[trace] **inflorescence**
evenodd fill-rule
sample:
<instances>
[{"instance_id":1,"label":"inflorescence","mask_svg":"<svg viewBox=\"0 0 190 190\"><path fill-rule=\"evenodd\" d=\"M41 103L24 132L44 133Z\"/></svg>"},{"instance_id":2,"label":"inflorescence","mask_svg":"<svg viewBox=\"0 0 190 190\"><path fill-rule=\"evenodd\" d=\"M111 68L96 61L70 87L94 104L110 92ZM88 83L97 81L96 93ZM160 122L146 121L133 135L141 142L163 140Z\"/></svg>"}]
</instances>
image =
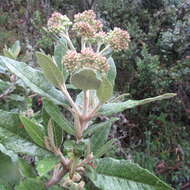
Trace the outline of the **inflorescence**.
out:
<instances>
[{"instance_id":1,"label":"inflorescence","mask_svg":"<svg viewBox=\"0 0 190 190\"><path fill-rule=\"evenodd\" d=\"M79 69L86 67L91 68L102 73L106 73L109 69L109 65L107 62L107 58L102 55L103 50L101 48L103 44L105 48L110 48L114 51L119 51L128 49L130 40L130 37L128 32L117 27L107 33L103 32L103 25L100 20L96 20L96 15L93 10L89 10L79 14L74 15L74 21L72 29L76 34L79 38L83 39L81 46L81 50L79 53L75 50L68 51L64 57L63 62L68 71L73 72ZM48 29L51 31L63 36L68 35L68 31L72 23L68 17L57 12L54 12L48 21ZM94 50L96 46L97 50L95 52ZM95 42L98 45L94 46ZM93 43L93 48L91 47ZM69 39L69 36L66 37Z\"/></svg>"}]
</instances>

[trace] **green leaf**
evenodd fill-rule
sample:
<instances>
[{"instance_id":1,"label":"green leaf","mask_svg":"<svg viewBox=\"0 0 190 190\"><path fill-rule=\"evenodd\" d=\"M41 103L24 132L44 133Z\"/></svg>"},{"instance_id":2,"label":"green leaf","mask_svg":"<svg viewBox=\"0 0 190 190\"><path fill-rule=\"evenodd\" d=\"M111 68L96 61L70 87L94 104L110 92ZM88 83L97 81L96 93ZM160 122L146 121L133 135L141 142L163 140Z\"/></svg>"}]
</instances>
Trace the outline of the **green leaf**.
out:
<instances>
[{"instance_id":1,"label":"green leaf","mask_svg":"<svg viewBox=\"0 0 190 190\"><path fill-rule=\"evenodd\" d=\"M49 82L50 82L54 85L58 87L64 83L64 79L63 75L56 65L55 64L53 60L50 56L45 55L44 53L38 52L36 54L38 63L42 69L43 71L43 73Z\"/></svg>"},{"instance_id":2,"label":"green leaf","mask_svg":"<svg viewBox=\"0 0 190 190\"><path fill-rule=\"evenodd\" d=\"M117 118L109 118L109 121L102 122L97 124L94 124L88 127L84 132L84 137L90 136L94 133L99 130L104 126L108 125L110 121L112 123L113 123L119 119Z\"/></svg>"},{"instance_id":3,"label":"green leaf","mask_svg":"<svg viewBox=\"0 0 190 190\"><path fill-rule=\"evenodd\" d=\"M12 190L6 186L7 185L1 184L0 185L0 190Z\"/></svg>"},{"instance_id":4,"label":"green leaf","mask_svg":"<svg viewBox=\"0 0 190 190\"><path fill-rule=\"evenodd\" d=\"M91 144L91 150L95 156L96 158L97 156L97 154L100 148L102 148L102 147L106 142L108 138L109 133L112 125L112 121L106 121L108 122L104 122L101 127L102 128L97 129L93 135L90 140Z\"/></svg>"},{"instance_id":5,"label":"green leaf","mask_svg":"<svg viewBox=\"0 0 190 190\"><path fill-rule=\"evenodd\" d=\"M51 136L52 140L51 138L52 144L53 144L57 147L60 147L63 141L63 130L58 126L57 126L55 122L50 119L48 123L48 135L49 139Z\"/></svg>"},{"instance_id":6,"label":"green leaf","mask_svg":"<svg viewBox=\"0 0 190 190\"><path fill-rule=\"evenodd\" d=\"M24 138L27 138L28 135L26 133L24 129L21 124L21 122L19 118L19 114L17 113L9 112L1 110L0 111L0 127L1 127L5 128L14 133L19 135L20 136Z\"/></svg>"},{"instance_id":7,"label":"green leaf","mask_svg":"<svg viewBox=\"0 0 190 190\"><path fill-rule=\"evenodd\" d=\"M41 148L27 140L14 133L13 133L8 130L4 128L0 127L0 151L4 150L3 151L4 153L8 155L12 154L12 155L14 154L15 156L20 153L21 154L25 154L33 156L37 156L41 157L42 156L46 156L50 155L50 153Z\"/></svg>"},{"instance_id":8,"label":"green leaf","mask_svg":"<svg viewBox=\"0 0 190 190\"><path fill-rule=\"evenodd\" d=\"M17 186L16 185L16 189L14 190L44 190L46 189L44 184L40 181L36 179L30 178L28 178L23 181Z\"/></svg>"},{"instance_id":9,"label":"green leaf","mask_svg":"<svg viewBox=\"0 0 190 190\"><path fill-rule=\"evenodd\" d=\"M27 118L23 116L20 116L20 118L28 134L33 140L34 142L40 146L45 148L44 141L44 137L45 135L41 129L41 126L38 125L32 121Z\"/></svg>"},{"instance_id":10,"label":"green leaf","mask_svg":"<svg viewBox=\"0 0 190 190\"><path fill-rule=\"evenodd\" d=\"M48 98L57 104L62 105L66 107L68 107L67 101L66 100L62 93L58 90L56 89L50 84L47 81L44 77L42 73L36 70L24 63L13 60L6 57L0 56L0 62L1 62L6 65L7 68L16 75L23 80L26 85L31 88L34 92L39 94Z\"/></svg>"},{"instance_id":11,"label":"green leaf","mask_svg":"<svg viewBox=\"0 0 190 190\"><path fill-rule=\"evenodd\" d=\"M6 190L8 189L7 187L13 186L14 185L19 182L19 181L21 177L19 173L18 169L16 165L10 158L10 157L6 155L1 152L0 153L0 161L1 159L0 164L0 184L4 184L5 188L6 187Z\"/></svg>"},{"instance_id":12,"label":"green leaf","mask_svg":"<svg viewBox=\"0 0 190 190\"><path fill-rule=\"evenodd\" d=\"M108 63L110 66L107 76L109 81L110 81L113 86L114 86L115 82L115 80L117 73L116 67L114 61L112 57L109 57L107 61L108 61Z\"/></svg>"},{"instance_id":13,"label":"green leaf","mask_svg":"<svg viewBox=\"0 0 190 190\"><path fill-rule=\"evenodd\" d=\"M98 89L101 83L101 80L98 79L96 74L94 70L90 69L82 69L74 73L71 77L71 83L76 87L79 89L86 90Z\"/></svg>"},{"instance_id":14,"label":"green leaf","mask_svg":"<svg viewBox=\"0 0 190 190\"><path fill-rule=\"evenodd\" d=\"M54 53L54 57L56 62L59 69L63 74L65 78L65 82L68 74L69 73L65 70L63 62L63 58L66 53L68 49L66 40L64 44L64 41L62 40L61 44L60 42L55 46Z\"/></svg>"},{"instance_id":15,"label":"green leaf","mask_svg":"<svg viewBox=\"0 0 190 190\"><path fill-rule=\"evenodd\" d=\"M115 142L115 139L112 139L110 140L106 143L96 151L96 158L100 158L101 157L106 153L110 151L113 147L113 143Z\"/></svg>"},{"instance_id":16,"label":"green leaf","mask_svg":"<svg viewBox=\"0 0 190 190\"><path fill-rule=\"evenodd\" d=\"M37 163L37 169L39 176L44 176L49 172L55 167L55 165L59 163L59 159L54 156L55 157L44 158L46 159L41 160L38 162Z\"/></svg>"},{"instance_id":17,"label":"green leaf","mask_svg":"<svg viewBox=\"0 0 190 190\"><path fill-rule=\"evenodd\" d=\"M61 187L57 186L53 186L48 189L50 190L65 190Z\"/></svg>"},{"instance_id":18,"label":"green leaf","mask_svg":"<svg viewBox=\"0 0 190 190\"><path fill-rule=\"evenodd\" d=\"M110 83L108 79L105 78L101 83L98 89L97 90L97 95L100 101L101 102L103 103L109 100L113 93L113 87L111 83Z\"/></svg>"},{"instance_id":19,"label":"green leaf","mask_svg":"<svg viewBox=\"0 0 190 190\"><path fill-rule=\"evenodd\" d=\"M110 158L105 158L97 160L96 169L97 176L90 173L88 175L89 177L96 186L102 190L108 190L112 189L117 190L167 190L172 190L172 188L158 178L147 170L140 167L140 166L129 161L123 160L118 160Z\"/></svg>"},{"instance_id":20,"label":"green leaf","mask_svg":"<svg viewBox=\"0 0 190 190\"><path fill-rule=\"evenodd\" d=\"M137 106L145 104L156 101L166 99L171 98L177 95L173 93L167 93L165 94L151 98L147 98L142 100L130 100L123 102L116 103L112 103L104 104L100 110L100 114L105 115L110 115L120 112L124 111L124 110L133 108Z\"/></svg>"},{"instance_id":21,"label":"green leaf","mask_svg":"<svg viewBox=\"0 0 190 190\"><path fill-rule=\"evenodd\" d=\"M60 111L58 106L57 106L50 101L46 100L43 100L43 104L46 111L51 117L58 125L60 127L66 132L72 135L76 134L75 133L74 129L72 128L72 124L66 119Z\"/></svg>"},{"instance_id":22,"label":"green leaf","mask_svg":"<svg viewBox=\"0 0 190 190\"><path fill-rule=\"evenodd\" d=\"M5 56L12 59L16 59L16 58L12 52L11 53L10 49L4 48L3 51L4 56Z\"/></svg>"},{"instance_id":23,"label":"green leaf","mask_svg":"<svg viewBox=\"0 0 190 190\"><path fill-rule=\"evenodd\" d=\"M21 42L17 41L12 45L11 50L11 51L15 58L17 58L19 54L21 49L20 43Z\"/></svg>"},{"instance_id":24,"label":"green leaf","mask_svg":"<svg viewBox=\"0 0 190 190\"><path fill-rule=\"evenodd\" d=\"M22 176L25 177L36 177L36 173L34 168L28 163L27 164L26 160L19 158L18 163L19 170Z\"/></svg>"}]
</instances>

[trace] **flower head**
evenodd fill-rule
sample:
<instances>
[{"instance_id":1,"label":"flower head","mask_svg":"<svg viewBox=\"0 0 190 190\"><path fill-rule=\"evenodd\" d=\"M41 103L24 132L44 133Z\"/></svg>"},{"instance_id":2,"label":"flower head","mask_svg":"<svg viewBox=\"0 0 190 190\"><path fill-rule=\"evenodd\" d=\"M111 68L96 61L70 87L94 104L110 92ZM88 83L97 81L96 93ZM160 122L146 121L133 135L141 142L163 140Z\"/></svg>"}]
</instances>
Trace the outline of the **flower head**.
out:
<instances>
[{"instance_id":1,"label":"flower head","mask_svg":"<svg viewBox=\"0 0 190 190\"><path fill-rule=\"evenodd\" d=\"M79 36L90 37L94 36L95 33L101 31L103 26L101 22L98 20L96 20L96 15L93 10L89 10L87 11L82 12L84 13L79 13L74 16L74 21L73 30L76 31Z\"/></svg>"},{"instance_id":2,"label":"flower head","mask_svg":"<svg viewBox=\"0 0 190 190\"><path fill-rule=\"evenodd\" d=\"M130 38L129 33L125 30L123 30L119 28L115 27L114 30L111 31L107 34L106 41L113 49L113 50L118 51L124 50L128 49Z\"/></svg>"},{"instance_id":3,"label":"flower head","mask_svg":"<svg viewBox=\"0 0 190 190\"><path fill-rule=\"evenodd\" d=\"M78 53L75 51L68 51L64 58L63 64L64 64L67 69L71 72L75 71L82 68L91 68L102 73L103 73L107 72L109 68L109 63L108 65L106 57L103 56L99 54L94 52L93 49L89 48L85 48L79 53Z\"/></svg>"},{"instance_id":4,"label":"flower head","mask_svg":"<svg viewBox=\"0 0 190 190\"><path fill-rule=\"evenodd\" d=\"M50 31L58 33L68 31L69 27L72 23L68 17L65 15L60 14L62 13L54 12L48 20L48 25L47 23L48 28Z\"/></svg>"}]
</instances>

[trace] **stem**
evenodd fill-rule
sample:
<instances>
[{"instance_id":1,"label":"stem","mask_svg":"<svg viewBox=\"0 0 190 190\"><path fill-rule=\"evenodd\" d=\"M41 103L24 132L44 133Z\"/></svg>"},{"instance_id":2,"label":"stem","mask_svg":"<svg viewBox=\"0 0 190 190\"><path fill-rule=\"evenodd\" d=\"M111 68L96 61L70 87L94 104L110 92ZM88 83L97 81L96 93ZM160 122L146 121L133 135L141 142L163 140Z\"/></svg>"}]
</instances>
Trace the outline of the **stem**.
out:
<instances>
[{"instance_id":1,"label":"stem","mask_svg":"<svg viewBox=\"0 0 190 190\"><path fill-rule=\"evenodd\" d=\"M102 45L102 43L98 43L96 52L99 53L100 49Z\"/></svg>"},{"instance_id":2,"label":"stem","mask_svg":"<svg viewBox=\"0 0 190 190\"><path fill-rule=\"evenodd\" d=\"M61 90L70 104L78 115L80 116L81 114L79 109L77 105L76 105L68 92L66 87L64 83L63 85L61 85L59 86Z\"/></svg>"},{"instance_id":3,"label":"stem","mask_svg":"<svg viewBox=\"0 0 190 190\"><path fill-rule=\"evenodd\" d=\"M84 93L84 103L83 110L83 114L85 117L88 112L89 108L89 97L90 93L89 95L89 90L85 90Z\"/></svg>"},{"instance_id":4,"label":"stem","mask_svg":"<svg viewBox=\"0 0 190 190\"><path fill-rule=\"evenodd\" d=\"M97 111L98 111L102 104L100 103L97 104L97 105L88 116L87 119L90 120L95 116Z\"/></svg>"},{"instance_id":5,"label":"stem","mask_svg":"<svg viewBox=\"0 0 190 190\"><path fill-rule=\"evenodd\" d=\"M66 39L71 50L76 50L69 36L68 32L65 33L67 34L63 33L61 34L63 38L64 37Z\"/></svg>"},{"instance_id":6,"label":"stem","mask_svg":"<svg viewBox=\"0 0 190 190\"><path fill-rule=\"evenodd\" d=\"M81 37L81 50L85 49L86 47L86 45L84 37Z\"/></svg>"},{"instance_id":7,"label":"stem","mask_svg":"<svg viewBox=\"0 0 190 190\"><path fill-rule=\"evenodd\" d=\"M45 184L46 188L50 188L52 186L56 184L60 181L61 181L62 177L66 174L67 171L62 168L60 164L57 168L54 169L56 170L54 170L52 178Z\"/></svg>"},{"instance_id":8,"label":"stem","mask_svg":"<svg viewBox=\"0 0 190 190\"><path fill-rule=\"evenodd\" d=\"M100 54L102 54L110 48L110 45L107 45L101 52L100 50Z\"/></svg>"}]
</instances>

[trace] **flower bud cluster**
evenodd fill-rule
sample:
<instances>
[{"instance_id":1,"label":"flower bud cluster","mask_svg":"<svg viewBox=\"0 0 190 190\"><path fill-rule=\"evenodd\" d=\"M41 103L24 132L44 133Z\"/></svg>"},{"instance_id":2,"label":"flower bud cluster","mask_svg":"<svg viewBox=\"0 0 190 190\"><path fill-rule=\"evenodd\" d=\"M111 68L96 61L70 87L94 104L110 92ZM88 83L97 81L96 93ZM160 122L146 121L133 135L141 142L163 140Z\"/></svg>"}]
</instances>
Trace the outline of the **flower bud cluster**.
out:
<instances>
[{"instance_id":1,"label":"flower bud cluster","mask_svg":"<svg viewBox=\"0 0 190 190\"><path fill-rule=\"evenodd\" d=\"M49 30L53 32L59 33L63 32L67 32L69 28L70 25L72 25L72 23L69 18L65 15L63 15L57 12L54 12L48 20L48 24L47 25Z\"/></svg>"},{"instance_id":2,"label":"flower bud cluster","mask_svg":"<svg viewBox=\"0 0 190 190\"><path fill-rule=\"evenodd\" d=\"M99 20L96 20L96 15L93 10L90 10L86 11L82 12L84 13L79 13L74 16L74 21L73 30L76 31L79 36L83 36L89 38L89 37L93 37L95 33L96 33L102 30L103 25L102 24Z\"/></svg>"},{"instance_id":3,"label":"flower bud cluster","mask_svg":"<svg viewBox=\"0 0 190 190\"><path fill-rule=\"evenodd\" d=\"M96 53L90 48L85 48L87 49L83 49L80 53L78 53L75 51L68 51L64 58L63 63L68 71L72 72L83 68L91 68L100 72L103 73L107 72L109 68L109 63L108 65L107 61L106 57L105 57L100 54Z\"/></svg>"},{"instance_id":4,"label":"flower bud cluster","mask_svg":"<svg viewBox=\"0 0 190 190\"><path fill-rule=\"evenodd\" d=\"M123 30L119 28L115 27L114 30L111 31L107 33L106 40L106 42L110 45L113 50L118 51L124 50L128 49L129 45L130 39L129 33L125 30Z\"/></svg>"}]
</instances>

